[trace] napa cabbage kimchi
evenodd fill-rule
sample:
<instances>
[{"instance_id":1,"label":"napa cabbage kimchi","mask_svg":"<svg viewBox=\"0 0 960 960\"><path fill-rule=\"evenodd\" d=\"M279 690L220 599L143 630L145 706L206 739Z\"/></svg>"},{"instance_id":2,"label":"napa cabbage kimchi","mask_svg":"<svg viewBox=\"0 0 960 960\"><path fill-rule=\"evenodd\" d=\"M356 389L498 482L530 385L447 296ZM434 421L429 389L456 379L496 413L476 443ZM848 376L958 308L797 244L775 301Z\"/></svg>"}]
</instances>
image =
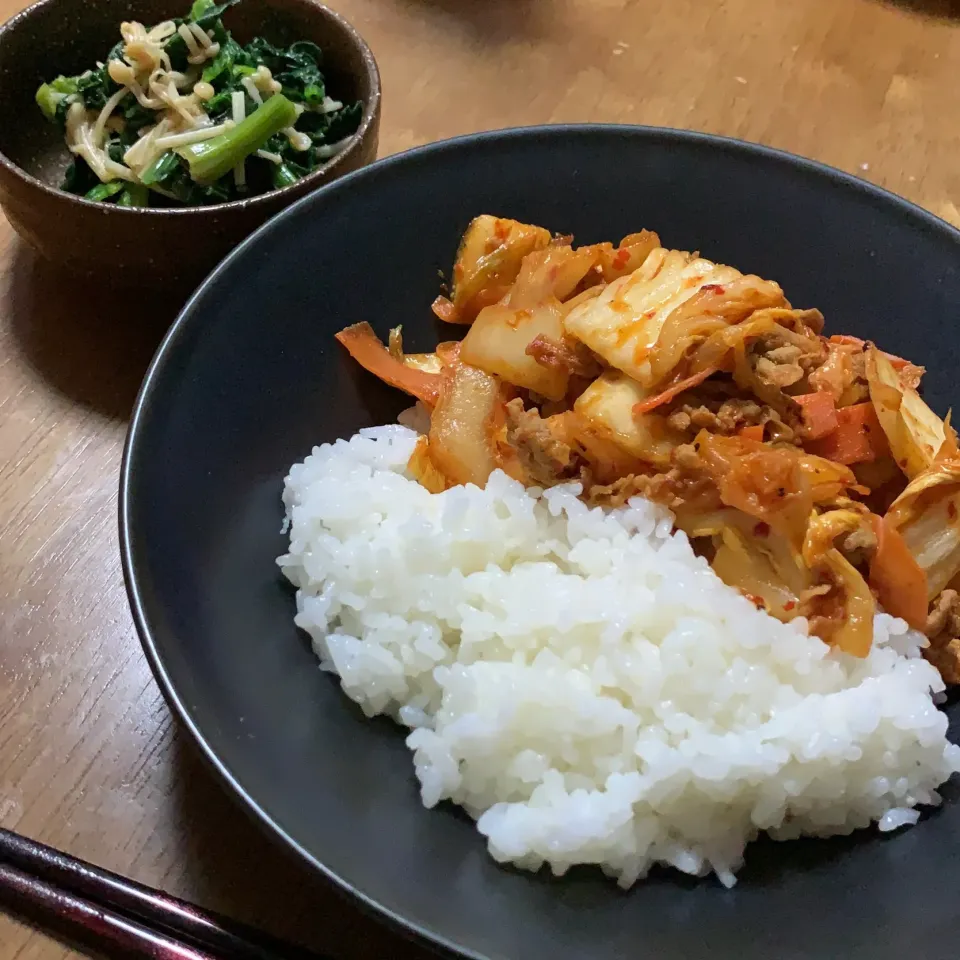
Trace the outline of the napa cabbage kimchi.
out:
<instances>
[{"instance_id":1,"label":"napa cabbage kimchi","mask_svg":"<svg viewBox=\"0 0 960 960\"><path fill-rule=\"evenodd\" d=\"M696 549L725 582L782 622L804 616L811 633L854 657L868 654L877 606L930 637L926 654L949 684L960 682L960 454L954 429L930 409L918 392L924 369L856 337L824 334L824 317L815 309L794 309L778 284L687 252L663 248L657 234L644 230L614 243L574 246L572 236L485 214L469 224L456 256L449 288L431 309L458 334L426 354L405 353L399 327L384 344L367 323L357 323L336 336L353 358L374 375L416 398L430 413L429 430L418 441L408 469L432 493L466 482L482 486L497 468L530 487L578 481L588 502L616 506L638 495L667 506Z\"/></svg>"}]
</instances>

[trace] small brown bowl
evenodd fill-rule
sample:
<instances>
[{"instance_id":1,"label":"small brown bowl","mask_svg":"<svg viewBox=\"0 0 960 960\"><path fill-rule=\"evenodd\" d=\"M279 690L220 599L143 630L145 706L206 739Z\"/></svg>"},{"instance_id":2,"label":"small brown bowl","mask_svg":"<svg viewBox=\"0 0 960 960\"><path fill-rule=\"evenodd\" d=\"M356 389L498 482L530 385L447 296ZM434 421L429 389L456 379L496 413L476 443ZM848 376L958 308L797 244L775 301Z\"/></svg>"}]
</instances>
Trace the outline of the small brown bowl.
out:
<instances>
[{"instance_id":1,"label":"small brown bowl","mask_svg":"<svg viewBox=\"0 0 960 960\"><path fill-rule=\"evenodd\" d=\"M124 208L88 201L58 189L70 157L60 131L43 117L33 98L39 85L61 74L74 75L92 67L115 45L121 22L134 19L149 25L186 13L191 0L40 0L0 27L0 204L16 232L40 254L76 273L96 276L112 284L184 289L200 281L220 259L263 222L303 195L375 160L378 142L381 95L379 73L372 52L356 30L341 16L315 0L245 0L225 12L224 22L241 44L260 34L278 45L309 39L323 50L325 75L331 95L345 101L360 99L365 110L353 142L327 164L289 187L239 201L203 207L163 209Z\"/></svg>"}]
</instances>

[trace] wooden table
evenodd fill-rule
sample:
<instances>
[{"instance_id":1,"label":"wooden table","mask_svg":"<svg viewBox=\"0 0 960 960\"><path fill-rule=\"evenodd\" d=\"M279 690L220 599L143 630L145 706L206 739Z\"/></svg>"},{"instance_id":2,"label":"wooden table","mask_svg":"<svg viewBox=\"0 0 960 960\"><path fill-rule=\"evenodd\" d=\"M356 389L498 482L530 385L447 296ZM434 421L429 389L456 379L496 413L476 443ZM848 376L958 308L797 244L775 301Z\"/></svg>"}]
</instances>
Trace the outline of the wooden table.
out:
<instances>
[{"instance_id":1,"label":"wooden table","mask_svg":"<svg viewBox=\"0 0 960 960\"><path fill-rule=\"evenodd\" d=\"M75 286L26 250L0 216L0 824L192 900L265 926L342 957L422 957L422 953L367 919L265 838L212 778L172 719L146 665L128 612L119 563L116 524L117 475L126 422L143 371L173 311L155 306L131 311L87 291L78 300ZM381 155L469 131L521 124L589 120L689 127L758 141L814 157L884 185L960 226L960 20L951 20L949 0L894 4L875 0L725 0L711 5L700 0L340 0L336 5L368 38L380 63L385 91ZM0 916L0 959L71 956L56 943ZM0 20L20 9L24 0L0 0Z\"/></svg>"}]
</instances>

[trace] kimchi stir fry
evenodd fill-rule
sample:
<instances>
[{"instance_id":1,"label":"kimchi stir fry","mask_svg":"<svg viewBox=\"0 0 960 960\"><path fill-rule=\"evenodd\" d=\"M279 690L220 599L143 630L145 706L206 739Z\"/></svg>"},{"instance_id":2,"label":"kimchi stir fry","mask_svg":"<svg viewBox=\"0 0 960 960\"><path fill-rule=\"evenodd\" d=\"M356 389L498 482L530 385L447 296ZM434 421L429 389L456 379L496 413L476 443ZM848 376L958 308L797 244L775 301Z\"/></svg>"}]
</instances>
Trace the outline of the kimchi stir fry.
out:
<instances>
[{"instance_id":1,"label":"kimchi stir fry","mask_svg":"<svg viewBox=\"0 0 960 960\"><path fill-rule=\"evenodd\" d=\"M778 284L684 251L665 249L654 232L642 231L619 242L583 246L536 226L484 214L470 223L457 254L450 291L432 304L438 318L467 330L461 341L440 342L432 354L405 353L399 327L384 345L365 322L336 335L351 356L374 375L418 399L431 413L429 433L420 438L408 468L432 493L466 482L482 486L496 468L530 487L580 481L587 502L616 506L639 494L664 505L721 579L779 620L807 617L811 633L860 658L870 650L877 605L931 638L926 654L949 683L960 683L960 457L955 430L931 410L917 392L924 369L853 336L825 335L819 311L793 308Z\"/></svg>"}]
</instances>

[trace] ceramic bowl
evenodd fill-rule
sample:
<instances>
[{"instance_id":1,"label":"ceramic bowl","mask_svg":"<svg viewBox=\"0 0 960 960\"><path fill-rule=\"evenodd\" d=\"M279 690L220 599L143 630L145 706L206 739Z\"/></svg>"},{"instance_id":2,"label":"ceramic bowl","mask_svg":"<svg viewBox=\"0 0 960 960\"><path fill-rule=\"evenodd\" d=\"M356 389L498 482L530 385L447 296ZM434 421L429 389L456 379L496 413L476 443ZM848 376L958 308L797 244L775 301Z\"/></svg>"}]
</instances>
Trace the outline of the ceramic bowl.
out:
<instances>
[{"instance_id":1,"label":"ceramic bowl","mask_svg":"<svg viewBox=\"0 0 960 960\"><path fill-rule=\"evenodd\" d=\"M634 127L576 126L498 131L431 145L385 159L317 192L273 220L226 260L198 291L166 338L145 380L131 423L121 481L120 543L132 609L148 657L170 704L229 786L271 831L317 869L401 927L470 960L945 960L956 955L960 924L955 893L960 857L960 776L943 787L943 804L910 830L781 843L765 838L750 846L735 889L658 869L626 894L596 868L575 868L562 878L499 867L472 821L447 803L429 811L422 805L404 729L383 718L368 720L319 663L294 623L295 599L274 560L289 548L282 526L284 476L312 447L394 419L412 401L360 368L333 339L343 326L367 319L381 336L400 323L409 351L429 350L460 331L436 320L429 309L469 220L485 211L534 223L589 244L655 228L666 244L779 281L794 304L822 308L829 333L854 334L927 366L924 397L938 413L957 408L960 341L952 332L960 290L960 232L907 202L841 172L766 148L694 133ZM951 740L960 741L960 707L955 696L944 706Z\"/></svg>"},{"instance_id":2,"label":"ceramic bowl","mask_svg":"<svg viewBox=\"0 0 960 960\"><path fill-rule=\"evenodd\" d=\"M119 23L133 19L150 25L185 12L172 0L42 0L9 20L0 30L0 203L10 223L25 241L45 257L76 273L97 276L113 284L185 289L196 284L221 259L258 226L299 197L376 159L381 97L378 69L372 52L357 31L340 14L313 0L245 0L225 13L224 22L241 44L258 35L284 45L299 39L316 42L324 53L324 72L331 92L344 101L360 99L365 109L353 142L322 168L289 187L239 201L197 208L135 209L87 201L58 189L70 158L60 131L43 117L33 98L38 85L61 74L74 75L101 61L119 37Z\"/></svg>"}]
</instances>

